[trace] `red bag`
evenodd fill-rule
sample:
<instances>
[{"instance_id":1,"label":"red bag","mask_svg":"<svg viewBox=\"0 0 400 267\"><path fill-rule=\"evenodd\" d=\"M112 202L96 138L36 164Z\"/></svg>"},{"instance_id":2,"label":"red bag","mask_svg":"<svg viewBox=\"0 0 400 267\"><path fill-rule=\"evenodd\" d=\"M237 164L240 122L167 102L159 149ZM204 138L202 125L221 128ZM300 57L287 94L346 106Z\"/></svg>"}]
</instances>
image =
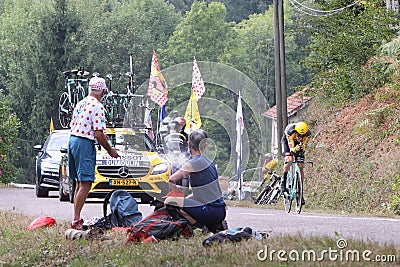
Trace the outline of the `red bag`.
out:
<instances>
[{"instance_id":1,"label":"red bag","mask_svg":"<svg viewBox=\"0 0 400 267\"><path fill-rule=\"evenodd\" d=\"M42 216L37 218L28 226L27 230L32 230L37 228L46 226L47 227L54 225L55 221L55 219L51 217L46 216Z\"/></svg>"}]
</instances>

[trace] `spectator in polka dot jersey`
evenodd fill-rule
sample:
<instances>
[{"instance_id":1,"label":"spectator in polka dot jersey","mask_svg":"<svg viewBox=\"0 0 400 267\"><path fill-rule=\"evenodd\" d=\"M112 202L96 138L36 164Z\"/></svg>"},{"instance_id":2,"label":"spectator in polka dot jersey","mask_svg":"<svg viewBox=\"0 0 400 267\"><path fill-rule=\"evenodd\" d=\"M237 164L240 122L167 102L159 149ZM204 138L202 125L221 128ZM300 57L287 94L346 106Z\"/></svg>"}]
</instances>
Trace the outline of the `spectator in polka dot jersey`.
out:
<instances>
[{"instance_id":1,"label":"spectator in polka dot jersey","mask_svg":"<svg viewBox=\"0 0 400 267\"><path fill-rule=\"evenodd\" d=\"M99 77L92 77L89 82L89 95L79 102L74 109L70 126L71 128L68 150L69 178L76 180L76 187L74 197L74 219L71 223L70 227L74 229L81 229L83 221L81 217L81 212L92 185L95 178L96 151L95 144L95 138L98 142L108 153L112 158L118 158L119 154L115 148L111 147L107 140L109 139L104 133L106 126L105 120L104 107L100 101L107 91L105 80Z\"/></svg>"}]
</instances>

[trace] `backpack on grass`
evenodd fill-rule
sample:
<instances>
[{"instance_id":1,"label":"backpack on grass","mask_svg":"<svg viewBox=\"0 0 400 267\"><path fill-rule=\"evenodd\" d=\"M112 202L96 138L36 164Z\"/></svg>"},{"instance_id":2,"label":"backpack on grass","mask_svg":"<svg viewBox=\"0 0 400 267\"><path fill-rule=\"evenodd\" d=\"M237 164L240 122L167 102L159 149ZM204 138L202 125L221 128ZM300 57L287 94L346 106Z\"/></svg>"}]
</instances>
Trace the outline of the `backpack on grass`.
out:
<instances>
[{"instance_id":1,"label":"backpack on grass","mask_svg":"<svg viewBox=\"0 0 400 267\"><path fill-rule=\"evenodd\" d=\"M112 227L130 227L142 219L142 213L138 209L138 204L136 200L126 191L122 190L115 190L107 195L103 203L103 211L104 217L108 217ZM108 203L109 202L111 214L107 215L107 209Z\"/></svg>"},{"instance_id":2,"label":"backpack on grass","mask_svg":"<svg viewBox=\"0 0 400 267\"><path fill-rule=\"evenodd\" d=\"M170 206L158 209L151 214L135 224L127 231L127 243L134 242L146 242L149 238L154 241L162 240L172 238L178 238L181 236L188 238L193 235L193 230L191 225L189 221L180 214L178 208Z\"/></svg>"}]
</instances>

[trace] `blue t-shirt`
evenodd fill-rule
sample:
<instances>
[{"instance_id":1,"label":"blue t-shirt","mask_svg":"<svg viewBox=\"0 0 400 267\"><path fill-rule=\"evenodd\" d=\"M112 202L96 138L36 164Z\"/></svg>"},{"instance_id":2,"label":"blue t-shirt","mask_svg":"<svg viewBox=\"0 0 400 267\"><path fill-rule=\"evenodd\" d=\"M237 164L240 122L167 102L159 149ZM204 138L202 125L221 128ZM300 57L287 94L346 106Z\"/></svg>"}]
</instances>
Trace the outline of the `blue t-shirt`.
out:
<instances>
[{"instance_id":1,"label":"blue t-shirt","mask_svg":"<svg viewBox=\"0 0 400 267\"><path fill-rule=\"evenodd\" d=\"M209 204L215 206L225 206L225 203L222 196L222 192L218 180L218 173L216 168L214 164L206 157L202 155L196 155L195 157L189 160L189 162L194 170L190 174L190 184L192 188L194 200L198 201L205 204Z\"/></svg>"}]
</instances>

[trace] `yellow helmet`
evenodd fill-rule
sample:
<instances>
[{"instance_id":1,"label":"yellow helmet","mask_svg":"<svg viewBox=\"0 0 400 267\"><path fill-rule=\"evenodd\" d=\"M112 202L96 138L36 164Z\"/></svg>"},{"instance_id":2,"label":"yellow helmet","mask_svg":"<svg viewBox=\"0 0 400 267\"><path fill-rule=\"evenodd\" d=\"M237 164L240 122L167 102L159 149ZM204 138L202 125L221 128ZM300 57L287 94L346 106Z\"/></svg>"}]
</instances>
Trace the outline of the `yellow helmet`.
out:
<instances>
[{"instance_id":1,"label":"yellow helmet","mask_svg":"<svg viewBox=\"0 0 400 267\"><path fill-rule=\"evenodd\" d=\"M295 130L298 134L303 135L305 135L308 131L308 125L304 122L297 122L295 125Z\"/></svg>"}]
</instances>

